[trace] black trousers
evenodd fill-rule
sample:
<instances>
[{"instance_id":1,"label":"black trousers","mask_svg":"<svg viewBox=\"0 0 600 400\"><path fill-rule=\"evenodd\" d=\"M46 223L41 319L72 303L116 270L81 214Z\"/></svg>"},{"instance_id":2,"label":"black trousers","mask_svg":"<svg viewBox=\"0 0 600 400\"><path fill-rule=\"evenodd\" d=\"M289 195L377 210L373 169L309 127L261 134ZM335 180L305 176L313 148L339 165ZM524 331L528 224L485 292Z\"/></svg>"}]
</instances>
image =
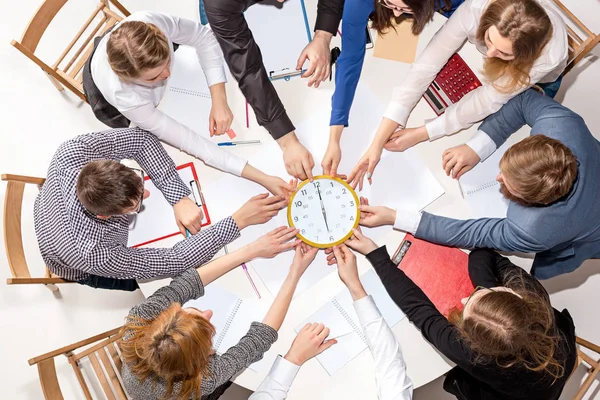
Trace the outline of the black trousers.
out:
<instances>
[{"instance_id":1,"label":"black trousers","mask_svg":"<svg viewBox=\"0 0 600 400\"><path fill-rule=\"evenodd\" d=\"M94 288L101 289L117 290L128 291L136 291L139 287L135 279L122 279L103 277L95 275L89 275L88 277L82 280L78 281L79 284L86 285Z\"/></svg>"}]
</instances>

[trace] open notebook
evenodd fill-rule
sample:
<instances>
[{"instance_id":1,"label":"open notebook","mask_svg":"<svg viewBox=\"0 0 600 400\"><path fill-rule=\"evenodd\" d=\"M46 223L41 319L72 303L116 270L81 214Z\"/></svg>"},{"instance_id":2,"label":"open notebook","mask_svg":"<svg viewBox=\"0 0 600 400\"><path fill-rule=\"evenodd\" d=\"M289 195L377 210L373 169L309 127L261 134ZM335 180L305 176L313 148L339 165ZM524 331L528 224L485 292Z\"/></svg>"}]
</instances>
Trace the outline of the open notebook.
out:
<instances>
[{"instance_id":1,"label":"open notebook","mask_svg":"<svg viewBox=\"0 0 600 400\"><path fill-rule=\"evenodd\" d=\"M252 322L257 321L262 321L267 311L266 307L256 299L250 299L242 300L230 292L213 284L205 287L205 294L200 298L188 301L183 307L192 307L202 310L213 310L213 315L210 322L215 326L216 333L213 339L213 347L220 356L237 343L248 331ZM260 371L265 369L263 364L269 365L271 363L265 363L263 359L251 365L250 368L256 371Z\"/></svg>"},{"instance_id":2,"label":"open notebook","mask_svg":"<svg viewBox=\"0 0 600 400\"><path fill-rule=\"evenodd\" d=\"M201 135L210 138L209 127L209 117L212 104L212 99L205 75L200 65L195 48L188 46L180 46L175 53L173 65L169 82L169 89L160 105L160 109L167 115ZM229 137L236 137L230 130Z\"/></svg>"},{"instance_id":3,"label":"open notebook","mask_svg":"<svg viewBox=\"0 0 600 400\"><path fill-rule=\"evenodd\" d=\"M328 374L333 375L369 346L353 307L353 301L348 290L344 289L330 301L295 328L298 333L307 323L320 322L330 329L329 338L335 338L338 343L316 357ZM393 326L406 316L390 298L375 271L371 269L359 277L367 293L372 296L383 317L389 326Z\"/></svg>"},{"instance_id":4,"label":"open notebook","mask_svg":"<svg viewBox=\"0 0 600 400\"><path fill-rule=\"evenodd\" d=\"M173 208L164 197L162 193L153 183L149 176L145 176L145 181L144 188L150 192L150 196L143 200L141 211L136 215L130 216L130 220L128 242L128 247L138 247L170 237L180 235L182 240L184 238L177 225L174 214ZM198 179L194 164L191 162L177 167L177 171L186 186L193 192L198 181ZM206 204L201 205L203 214L202 227L209 225L211 222ZM191 194L189 197L194 201L194 198Z\"/></svg>"},{"instance_id":5,"label":"open notebook","mask_svg":"<svg viewBox=\"0 0 600 400\"><path fill-rule=\"evenodd\" d=\"M459 180L461 191L471 210L473 217L478 218L502 218L506 217L509 201L500 193L500 184L495 180L500 172L499 163L503 155L510 146L509 142L506 142L499 148L487 159L462 176Z\"/></svg>"}]
</instances>

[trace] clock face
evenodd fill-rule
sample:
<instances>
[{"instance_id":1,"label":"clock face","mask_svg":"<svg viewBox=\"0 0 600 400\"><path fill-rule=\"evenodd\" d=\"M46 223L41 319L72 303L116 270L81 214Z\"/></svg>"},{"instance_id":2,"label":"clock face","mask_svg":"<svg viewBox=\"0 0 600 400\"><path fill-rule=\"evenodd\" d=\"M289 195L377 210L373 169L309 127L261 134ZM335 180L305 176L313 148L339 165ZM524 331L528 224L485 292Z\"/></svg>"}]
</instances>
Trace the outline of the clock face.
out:
<instances>
[{"instance_id":1,"label":"clock face","mask_svg":"<svg viewBox=\"0 0 600 400\"><path fill-rule=\"evenodd\" d=\"M353 189L345 182L340 179L322 175L315 177L313 182L305 181L299 186L297 191L293 196L288 207L288 218L290 225L300 229L298 237L305 242L314 247L325 248L340 244L351 236L353 228L357 227L359 217L358 198Z\"/></svg>"}]
</instances>

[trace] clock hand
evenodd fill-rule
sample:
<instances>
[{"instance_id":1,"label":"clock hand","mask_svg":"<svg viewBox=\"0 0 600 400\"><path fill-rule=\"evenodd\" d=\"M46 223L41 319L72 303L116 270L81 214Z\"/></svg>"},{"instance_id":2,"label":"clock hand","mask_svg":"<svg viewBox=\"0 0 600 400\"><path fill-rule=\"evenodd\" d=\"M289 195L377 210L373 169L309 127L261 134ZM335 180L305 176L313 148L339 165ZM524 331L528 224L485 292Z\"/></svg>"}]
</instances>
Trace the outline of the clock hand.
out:
<instances>
[{"instance_id":1,"label":"clock hand","mask_svg":"<svg viewBox=\"0 0 600 400\"><path fill-rule=\"evenodd\" d=\"M322 200L320 192L320 188L317 186L318 193L320 201L322 212L326 226L327 232L329 232L330 231L328 227L326 211L325 210L324 204Z\"/></svg>"}]
</instances>

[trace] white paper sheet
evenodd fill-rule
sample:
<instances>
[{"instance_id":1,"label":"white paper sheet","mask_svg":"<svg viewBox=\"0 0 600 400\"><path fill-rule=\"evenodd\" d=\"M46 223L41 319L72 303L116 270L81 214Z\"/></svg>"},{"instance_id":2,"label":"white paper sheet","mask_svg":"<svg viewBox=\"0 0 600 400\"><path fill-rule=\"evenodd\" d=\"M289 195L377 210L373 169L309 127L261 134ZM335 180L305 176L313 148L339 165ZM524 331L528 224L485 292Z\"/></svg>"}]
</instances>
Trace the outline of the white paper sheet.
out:
<instances>
[{"instance_id":1,"label":"white paper sheet","mask_svg":"<svg viewBox=\"0 0 600 400\"><path fill-rule=\"evenodd\" d=\"M331 330L328 338L335 338L339 342L334 346L316 357L328 374L333 375L355 357L368 347L366 340L353 306L353 301L348 290L344 289L330 301L295 328L297 332L308 323L322 323ZM371 269L359 277L367 293L372 296L383 317L389 326L393 326L406 316L391 299L387 293L375 271Z\"/></svg>"},{"instance_id":2,"label":"white paper sheet","mask_svg":"<svg viewBox=\"0 0 600 400\"><path fill-rule=\"evenodd\" d=\"M460 186L463 196L467 202L474 218L502 218L506 217L509 201L500 193L500 185L495 179L500 172L499 163L502 157L511 144L507 141L499 148L487 159L462 176L459 181Z\"/></svg>"},{"instance_id":3,"label":"white paper sheet","mask_svg":"<svg viewBox=\"0 0 600 400\"><path fill-rule=\"evenodd\" d=\"M129 233L128 240L128 246L132 247L172 236L179 235L183 238L176 223L173 208L167 201L160 190L155 186L151 180L146 180L144 187L150 192L150 196L143 200L141 212L136 215L130 217ZM185 185L189 187L189 183L195 179L192 167L193 163L189 166L177 170ZM204 214L203 225L207 220Z\"/></svg>"},{"instance_id":4,"label":"white paper sheet","mask_svg":"<svg viewBox=\"0 0 600 400\"><path fill-rule=\"evenodd\" d=\"M299 56L304 48L310 41L303 9L302 0L288 0L281 3L273 0L257 3L248 8L244 14L246 20L256 42L260 48L263 59L263 63L268 74L272 71L279 72L284 69L295 70ZM304 68L309 64L305 63Z\"/></svg>"},{"instance_id":5,"label":"white paper sheet","mask_svg":"<svg viewBox=\"0 0 600 400\"><path fill-rule=\"evenodd\" d=\"M202 310L213 310L213 315L210 322L215 326L216 333L213 339L213 343L216 352L220 355L224 353L230 348L236 345L240 340L248 331L252 322L257 321L259 322L263 320L267 310L264 304L255 299L243 300L226 290L214 285L205 286L205 294L200 298L188 301L183 307L192 307ZM248 367L258 372L265 370L272 363L273 359L261 359Z\"/></svg>"}]
</instances>

